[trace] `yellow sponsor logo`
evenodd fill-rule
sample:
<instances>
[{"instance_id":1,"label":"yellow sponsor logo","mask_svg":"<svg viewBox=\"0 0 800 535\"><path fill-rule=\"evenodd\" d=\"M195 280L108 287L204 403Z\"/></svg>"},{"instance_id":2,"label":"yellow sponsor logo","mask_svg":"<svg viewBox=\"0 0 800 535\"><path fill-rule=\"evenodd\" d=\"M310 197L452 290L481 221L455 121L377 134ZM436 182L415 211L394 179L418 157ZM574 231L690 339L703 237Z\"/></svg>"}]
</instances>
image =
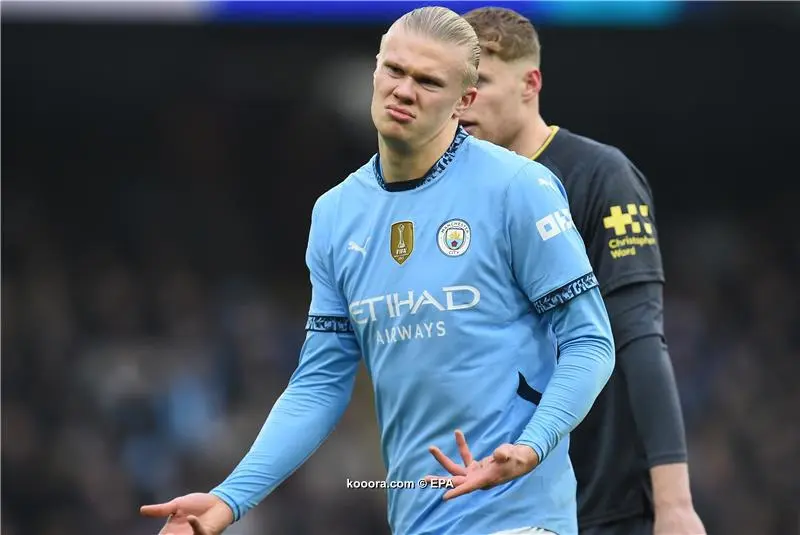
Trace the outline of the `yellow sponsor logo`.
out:
<instances>
[{"instance_id":1,"label":"yellow sponsor logo","mask_svg":"<svg viewBox=\"0 0 800 535\"><path fill-rule=\"evenodd\" d=\"M624 211L622 205L610 206L609 215L603 218L604 229L613 231L613 237L609 239L608 244L612 258L616 259L623 257L636 255L639 248L656 245L656 240L652 223L649 218L649 206L645 204L638 205L634 204L626 204Z\"/></svg>"}]
</instances>

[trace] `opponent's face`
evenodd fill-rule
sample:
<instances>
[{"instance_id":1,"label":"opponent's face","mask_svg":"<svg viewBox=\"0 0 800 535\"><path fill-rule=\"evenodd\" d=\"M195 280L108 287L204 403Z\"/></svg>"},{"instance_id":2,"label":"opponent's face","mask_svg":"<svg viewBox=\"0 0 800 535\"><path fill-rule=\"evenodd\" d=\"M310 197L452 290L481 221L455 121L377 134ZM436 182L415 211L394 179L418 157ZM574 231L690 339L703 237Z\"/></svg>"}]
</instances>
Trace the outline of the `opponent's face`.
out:
<instances>
[{"instance_id":1,"label":"opponent's face","mask_svg":"<svg viewBox=\"0 0 800 535\"><path fill-rule=\"evenodd\" d=\"M379 133L384 139L399 141L412 145L424 143L437 135L450 121L457 120L475 99L476 89L464 87L467 52L465 48L407 32L400 28L393 28L385 37L382 50L378 53L371 110L373 121Z\"/></svg>"},{"instance_id":2,"label":"opponent's face","mask_svg":"<svg viewBox=\"0 0 800 535\"><path fill-rule=\"evenodd\" d=\"M463 127L474 136L502 146L508 147L521 129L524 122L530 120L526 104L538 94L537 80L540 80L537 70L522 62L504 62L496 57L486 54L481 57L479 71L478 94L474 103L462 116L460 121Z\"/></svg>"}]
</instances>

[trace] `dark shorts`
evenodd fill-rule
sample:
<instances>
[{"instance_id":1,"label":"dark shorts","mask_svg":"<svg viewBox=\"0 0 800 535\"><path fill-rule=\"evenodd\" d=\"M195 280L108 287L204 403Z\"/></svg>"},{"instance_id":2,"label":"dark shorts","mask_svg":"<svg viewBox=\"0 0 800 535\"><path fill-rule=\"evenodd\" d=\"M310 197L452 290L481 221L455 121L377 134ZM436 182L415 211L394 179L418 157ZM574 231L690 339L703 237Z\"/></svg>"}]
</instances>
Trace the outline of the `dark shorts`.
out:
<instances>
[{"instance_id":1,"label":"dark shorts","mask_svg":"<svg viewBox=\"0 0 800 535\"><path fill-rule=\"evenodd\" d=\"M635 517L631 517L615 521L586 528L580 531L580 535L653 535L654 523L654 519L650 516L639 516Z\"/></svg>"}]
</instances>

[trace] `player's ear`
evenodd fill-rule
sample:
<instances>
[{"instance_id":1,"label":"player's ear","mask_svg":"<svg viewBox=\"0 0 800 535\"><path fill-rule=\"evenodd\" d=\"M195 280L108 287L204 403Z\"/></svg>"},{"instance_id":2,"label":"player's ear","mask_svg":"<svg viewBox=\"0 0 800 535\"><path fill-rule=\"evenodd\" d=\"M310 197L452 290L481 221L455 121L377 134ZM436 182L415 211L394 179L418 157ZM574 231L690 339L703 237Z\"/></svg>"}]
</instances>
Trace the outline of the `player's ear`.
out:
<instances>
[{"instance_id":1,"label":"player's ear","mask_svg":"<svg viewBox=\"0 0 800 535\"><path fill-rule=\"evenodd\" d=\"M542 72L537 68L528 68L523 71L523 90L522 94L523 100L527 101L538 96L542 88Z\"/></svg>"},{"instance_id":2,"label":"player's ear","mask_svg":"<svg viewBox=\"0 0 800 535\"><path fill-rule=\"evenodd\" d=\"M453 115L454 118L459 118L474 102L477 95L477 88L473 87L468 87L464 93L456 104Z\"/></svg>"}]
</instances>

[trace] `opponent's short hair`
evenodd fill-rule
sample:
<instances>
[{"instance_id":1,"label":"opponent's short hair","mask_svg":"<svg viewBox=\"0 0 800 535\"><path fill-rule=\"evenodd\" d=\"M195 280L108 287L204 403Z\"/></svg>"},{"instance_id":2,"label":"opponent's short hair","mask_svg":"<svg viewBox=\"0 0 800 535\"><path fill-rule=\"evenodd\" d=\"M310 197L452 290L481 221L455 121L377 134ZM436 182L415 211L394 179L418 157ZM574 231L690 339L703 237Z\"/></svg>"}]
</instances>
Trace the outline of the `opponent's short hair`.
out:
<instances>
[{"instance_id":1,"label":"opponent's short hair","mask_svg":"<svg viewBox=\"0 0 800 535\"><path fill-rule=\"evenodd\" d=\"M488 54L507 62L523 59L529 59L539 68L541 60L541 47L537 31L531 21L522 15L510 9L495 7L485 7L472 10L464 15L464 19L472 26L478 37L481 48Z\"/></svg>"},{"instance_id":2,"label":"opponent's short hair","mask_svg":"<svg viewBox=\"0 0 800 535\"><path fill-rule=\"evenodd\" d=\"M450 9L437 6L428 6L415 9L403 15L391 26L402 28L408 32L431 38L446 43L451 43L465 48L467 52L467 62L464 79L465 86L474 86L478 79L478 72L481 50L477 34L471 25L462 17ZM384 35L381 41L381 50L383 47Z\"/></svg>"}]
</instances>

